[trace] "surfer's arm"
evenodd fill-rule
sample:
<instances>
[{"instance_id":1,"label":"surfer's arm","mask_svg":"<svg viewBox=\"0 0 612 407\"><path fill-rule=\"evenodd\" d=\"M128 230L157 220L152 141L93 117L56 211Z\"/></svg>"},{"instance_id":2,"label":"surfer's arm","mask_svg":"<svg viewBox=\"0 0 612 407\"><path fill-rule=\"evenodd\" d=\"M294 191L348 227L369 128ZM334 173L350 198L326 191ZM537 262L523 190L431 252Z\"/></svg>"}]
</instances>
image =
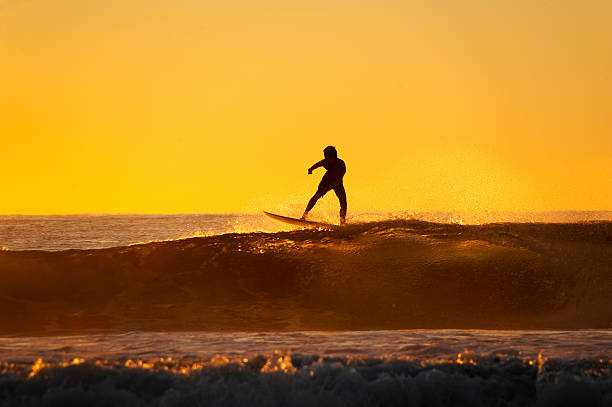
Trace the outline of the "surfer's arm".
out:
<instances>
[{"instance_id":1,"label":"surfer's arm","mask_svg":"<svg viewBox=\"0 0 612 407\"><path fill-rule=\"evenodd\" d=\"M317 168L323 166L323 160L320 161L316 163L308 169L308 174L312 174L312 171Z\"/></svg>"}]
</instances>

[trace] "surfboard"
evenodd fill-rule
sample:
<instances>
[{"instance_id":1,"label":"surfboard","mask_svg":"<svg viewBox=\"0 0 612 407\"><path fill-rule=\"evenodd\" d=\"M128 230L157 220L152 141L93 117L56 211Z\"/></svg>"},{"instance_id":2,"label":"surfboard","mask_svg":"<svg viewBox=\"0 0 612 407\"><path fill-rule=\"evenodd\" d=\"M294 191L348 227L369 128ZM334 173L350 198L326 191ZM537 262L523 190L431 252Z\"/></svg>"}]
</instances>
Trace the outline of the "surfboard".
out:
<instances>
[{"instance_id":1,"label":"surfboard","mask_svg":"<svg viewBox=\"0 0 612 407\"><path fill-rule=\"evenodd\" d=\"M275 214L265 211L263 211L264 214L273 219L285 223L300 226L308 228L322 228L329 229L338 228L338 226L336 225L326 223L310 221L297 218L294 218Z\"/></svg>"}]
</instances>

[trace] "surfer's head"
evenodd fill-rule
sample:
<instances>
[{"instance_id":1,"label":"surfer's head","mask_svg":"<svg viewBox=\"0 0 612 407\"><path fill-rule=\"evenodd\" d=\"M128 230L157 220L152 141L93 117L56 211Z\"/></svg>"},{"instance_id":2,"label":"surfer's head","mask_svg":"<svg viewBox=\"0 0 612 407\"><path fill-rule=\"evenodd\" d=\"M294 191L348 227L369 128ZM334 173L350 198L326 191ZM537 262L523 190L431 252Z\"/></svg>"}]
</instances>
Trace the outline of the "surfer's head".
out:
<instances>
[{"instance_id":1,"label":"surfer's head","mask_svg":"<svg viewBox=\"0 0 612 407\"><path fill-rule=\"evenodd\" d=\"M324 157L327 158L337 158L337 152L334 146L328 146L323 150L324 154Z\"/></svg>"}]
</instances>

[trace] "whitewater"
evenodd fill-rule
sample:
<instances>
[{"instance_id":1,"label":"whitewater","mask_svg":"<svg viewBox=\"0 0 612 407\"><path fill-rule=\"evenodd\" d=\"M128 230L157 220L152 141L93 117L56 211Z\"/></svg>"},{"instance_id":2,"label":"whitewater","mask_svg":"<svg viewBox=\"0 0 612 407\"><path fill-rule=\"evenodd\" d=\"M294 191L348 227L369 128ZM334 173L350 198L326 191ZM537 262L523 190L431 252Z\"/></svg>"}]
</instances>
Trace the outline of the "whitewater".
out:
<instances>
[{"instance_id":1,"label":"whitewater","mask_svg":"<svg viewBox=\"0 0 612 407\"><path fill-rule=\"evenodd\" d=\"M357 214L343 230L304 230L272 222L259 214L0 216L0 405L487 405L511 406L612 405L612 212L572 212L516 214L425 213ZM333 214L316 220L333 221Z\"/></svg>"}]
</instances>

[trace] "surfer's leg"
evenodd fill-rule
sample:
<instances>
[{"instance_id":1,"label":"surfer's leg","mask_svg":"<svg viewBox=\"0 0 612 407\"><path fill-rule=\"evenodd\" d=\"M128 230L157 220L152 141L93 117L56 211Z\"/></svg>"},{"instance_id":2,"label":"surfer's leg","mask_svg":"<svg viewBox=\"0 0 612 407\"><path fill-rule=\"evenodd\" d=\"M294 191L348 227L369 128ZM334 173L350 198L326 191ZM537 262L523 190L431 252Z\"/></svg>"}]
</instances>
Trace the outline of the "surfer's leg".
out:
<instances>
[{"instance_id":1,"label":"surfer's leg","mask_svg":"<svg viewBox=\"0 0 612 407\"><path fill-rule=\"evenodd\" d=\"M324 186L323 181L322 181L317 190L317 191L312 197L308 203L306 208L302 216L302 219L306 219L307 216L310 211L315 205L319 198L323 197L331 188L328 188L325 184Z\"/></svg>"},{"instance_id":2,"label":"surfer's leg","mask_svg":"<svg viewBox=\"0 0 612 407\"><path fill-rule=\"evenodd\" d=\"M345 223L346 214L347 210L347 204L346 193L343 184L339 184L341 185L334 187L334 191L338 198L340 203L340 223L343 224Z\"/></svg>"},{"instance_id":3,"label":"surfer's leg","mask_svg":"<svg viewBox=\"0 0 612 407\"><path fill-rule=\"evenodd\" d=\"M301 218L305 220L307 216L310 211L315 205L318 200L322 195L319 194L319 191L317 191L311 198L308 203L306 208Z\"/></svg>"},{"instance_id":4,"label":"surfer's leg","mask_svg":"<svg viewBox=\"0 0 612 407\"><path fill-rule=\"evenodd\" d=\"M321 193L321 190L317 190L317 191L312 197L308 203L306 208L302 216L302 219L305 219L310 211L315 205L319 198L321 198L325 193L326 192Z\"/></svg>"}]
</instances>

